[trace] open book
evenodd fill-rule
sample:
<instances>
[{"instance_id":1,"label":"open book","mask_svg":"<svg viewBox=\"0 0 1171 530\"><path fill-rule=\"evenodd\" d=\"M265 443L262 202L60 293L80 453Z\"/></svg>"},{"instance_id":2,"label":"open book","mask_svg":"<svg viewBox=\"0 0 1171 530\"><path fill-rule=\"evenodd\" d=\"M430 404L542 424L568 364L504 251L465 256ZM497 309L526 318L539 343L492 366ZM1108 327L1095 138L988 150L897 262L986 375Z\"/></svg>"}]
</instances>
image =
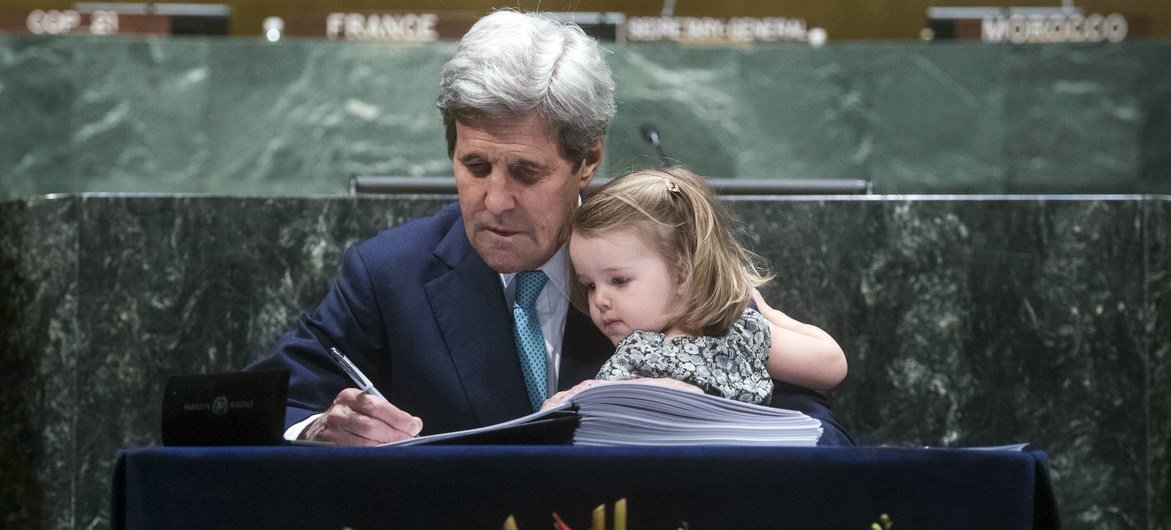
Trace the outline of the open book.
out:
<instances>
[{"instance_id":1,"label":"open book","mask_svg":"<svg viewBox=\"0 0 1171 530\"><path fill-rule=\"evenodd\" d=\"M475 429L418 437L386 445L447 444L566 444L604 446L627 445L735 445L766 446L814 446L823 432L820 422L800 412L745 403L728 399L648 384L626 382L600 385L582 391L560 406L495 425Z\"/></svg>"}]
</instances>

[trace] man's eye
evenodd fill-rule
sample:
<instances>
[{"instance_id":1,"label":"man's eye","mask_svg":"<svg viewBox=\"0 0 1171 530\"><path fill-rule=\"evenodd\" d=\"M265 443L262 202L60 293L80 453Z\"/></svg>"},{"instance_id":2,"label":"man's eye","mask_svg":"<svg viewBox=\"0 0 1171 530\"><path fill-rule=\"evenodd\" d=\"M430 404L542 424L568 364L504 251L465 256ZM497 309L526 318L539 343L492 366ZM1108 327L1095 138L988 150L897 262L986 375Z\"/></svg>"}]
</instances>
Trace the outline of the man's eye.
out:
<instances>
[{"instance_id":1,"label":"man's eye","mask_svg":"<svg viewBox=\"0 0 1171 530\"><path fill-rule=\"evenodd\" d=\"M533 184L540 180L541 176L541 172L533 168L522 166L518 167L514 167L512 170L514 177L521 182L527 184Z\"/></svg>"},{"instance_id":2,"label":"man's eye","mask_svg":"<svg viewBox=\"0 0 1171 530\"><path fill-rule=\"evenodd\" d=\"M488 164L480 162L470 162L468 163L464 163L464 167L470 172L474 175L481 176L488 174L490 171L490 167Z\"/></svg>"}]
</instances>

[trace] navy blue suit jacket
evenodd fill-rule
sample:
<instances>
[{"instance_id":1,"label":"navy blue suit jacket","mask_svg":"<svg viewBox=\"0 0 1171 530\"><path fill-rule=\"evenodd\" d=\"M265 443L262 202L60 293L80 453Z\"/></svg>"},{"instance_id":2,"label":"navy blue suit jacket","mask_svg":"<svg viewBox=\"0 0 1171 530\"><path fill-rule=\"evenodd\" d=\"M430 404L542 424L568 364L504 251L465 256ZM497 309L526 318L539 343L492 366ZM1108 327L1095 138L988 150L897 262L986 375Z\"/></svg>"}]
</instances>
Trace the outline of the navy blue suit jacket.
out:
<instances>
[{"instance_id":1,"label":"navy blue suit jacket","mask_svg":"<svg viewBox=\"0 0 1171 530\"><path fill-rule=\"evenodd\" d=\"M347 250L337 279L325 299L312 314L302 316L297 329L282 337L270 356L252 365L249 369L289 368L291 372L286 427L328 408L340 390L353 385L326 354L333 345L350 357L392 404L423 419L423 435L501 423L531 412L514 339L511 313L506 305L498 273L489 268L469 243L457 204L452 204L427 217L385 231ZM602 363L613 353L614 347L583 314L571 307L567 316L559 377L559 390L595 376ZM818 394L788 389L773 396L775 406L800 410L822 420L827 430L822 442L829 445L850 444Z\"/></svg>"}]
</instances>

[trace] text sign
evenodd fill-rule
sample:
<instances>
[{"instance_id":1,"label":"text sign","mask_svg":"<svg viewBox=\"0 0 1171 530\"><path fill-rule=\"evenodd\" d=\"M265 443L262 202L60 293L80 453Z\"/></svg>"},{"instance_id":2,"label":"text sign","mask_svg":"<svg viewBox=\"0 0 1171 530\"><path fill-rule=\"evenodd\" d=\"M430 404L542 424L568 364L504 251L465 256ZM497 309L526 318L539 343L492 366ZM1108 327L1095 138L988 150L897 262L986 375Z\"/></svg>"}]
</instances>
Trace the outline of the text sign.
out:
<instances>
[{"instance_id":1,"label":"text sign","mask_svg":"<svg viewBox=\"0 0 1171 530\"><path fill-rule=\"evenodd\" d=\"M808 40L807 25L805 19L776 17L764 18L740 17L729 18L697 17L629 17L626 21L626 41L631 43L663 41L688 42L803 42Z\"/></svg>"},{"instance_id":2,"label":"text sign","mask_svg":"<svg viewBox=\"0 0 1171 530\"><path fill-rule=\"evenodd\" d=\"M41 35L45 34L54 35L73 33L88 33L96 35L111 35L119 32L119 14L113 11L99 10L84 14L74 10L42 10L38 9L30 12L26 19L26 28L29 33Z\"/></svg>"},{"instance_id":3,"label":"text sign","mask_svg":"<svg viewBox=\"0 0 1171 530\"><path fill-rule=\"evenodd\" d=\"M1095 14L1084 16L1078 13L1054 13L1046 15L1035 15L1014 14L1010 16L987 16L982 19L981 28L981 39L985 42L1010 42L1015 44L1030 43L1099 42L1106 41L1117 43L1125 39L1128 32L1128 24L1126 18L1118 14L1105 15Z\"/></svg>"},{"instance_id":4,"label":"text sign","mask_svg":"<svg viewBox=\"0 0 1171 530\"><path fill-rule=\"evenodd\" d=\"M435 13L375 14L349 13L331 13L326 16L326 38L337 40L427 42L439 40L439 34L437 30L438 17Z\"/></svg>"}]
</instances>

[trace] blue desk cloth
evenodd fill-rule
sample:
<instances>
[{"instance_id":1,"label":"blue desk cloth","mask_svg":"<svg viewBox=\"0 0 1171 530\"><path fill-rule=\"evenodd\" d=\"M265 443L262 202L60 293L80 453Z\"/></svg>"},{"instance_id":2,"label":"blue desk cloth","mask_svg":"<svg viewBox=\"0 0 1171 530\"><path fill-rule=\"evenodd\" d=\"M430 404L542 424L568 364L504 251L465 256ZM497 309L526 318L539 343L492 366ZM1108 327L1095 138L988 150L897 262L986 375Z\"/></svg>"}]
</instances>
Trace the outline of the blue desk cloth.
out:
<instances>
[{"instance_id":1,"label":"blue desk cloth","mask_svg":"<svg viewBox=\"0 0 1171 530\"><path fill-rule=\"evenodd\" d=\"M514 514L521 530L551 528L554 511L575 530L589 528L591 510L604 503L611 512L616 499L626 498L629 529L678 528L685 522L692 529L737 528L869 528L886 514L894 528L1056 528L1060 526L1045 453L941 449L849 448L636 447L610 448L565 446L455 446L368 448L301 447L156 448L125 450L118 452L113 489L114 528L501 528L506 517Z\"/></svg>"}]
</instances>

